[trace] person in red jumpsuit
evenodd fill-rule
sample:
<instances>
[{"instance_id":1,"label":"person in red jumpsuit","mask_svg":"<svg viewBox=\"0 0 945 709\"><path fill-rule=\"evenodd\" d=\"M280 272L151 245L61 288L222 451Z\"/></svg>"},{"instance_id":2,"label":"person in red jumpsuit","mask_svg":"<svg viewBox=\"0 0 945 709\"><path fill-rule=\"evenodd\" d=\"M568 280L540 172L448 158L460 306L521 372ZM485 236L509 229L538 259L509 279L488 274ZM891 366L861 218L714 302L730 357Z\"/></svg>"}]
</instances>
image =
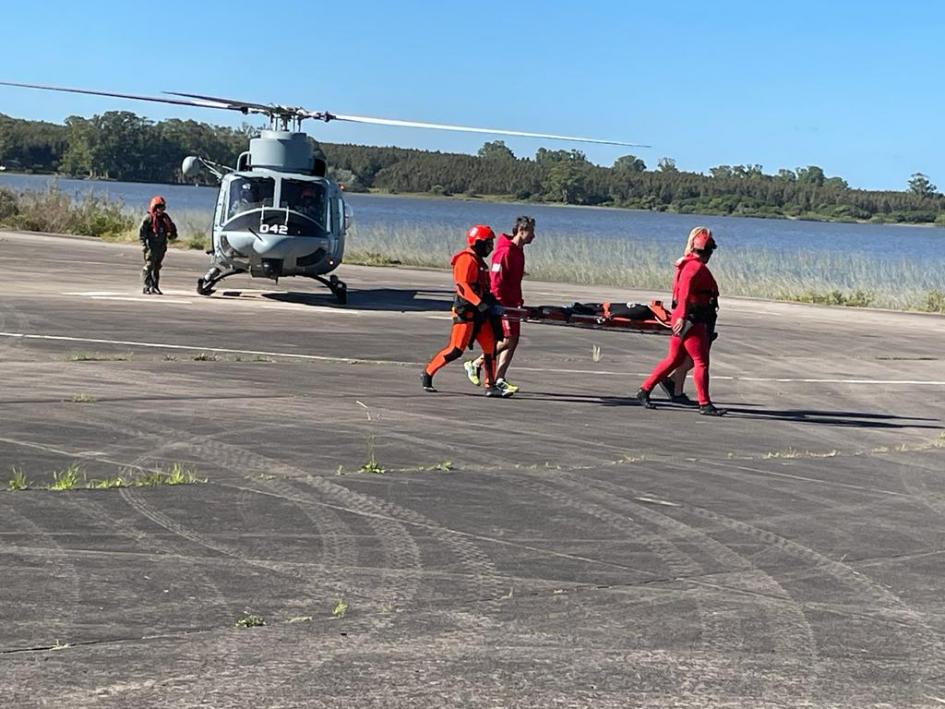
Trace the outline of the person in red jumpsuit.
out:
<instances>
[{"instance_id":1,"label":"person in red jumpsuit","mask_svg":"<svg viewBox=\"0 0 945 709\"><path fill-rule=\"evenodd\" d=\"M490 291L488 268L484 259L492 252L495 241L495 234L489 226L479 224L467 231L467 247L453 255L451 262L455 287L454 303L452 308L453 322L449 344L432 358L422 372L422 388L428 392L436 392L433 382L433 375L448 363L461 357L463 351L475 341L479 343L483 353L484 384L486 396L504 396L503 392L495 386L495 353L498 325L496 311L496 302Z\"/></svg>"},{"instance_id":2,"label":"person in red jumpsuit","mask_svg":"<svg viewBox=\"0 0 945 709\"><path fill-rule=\"evenodd\" d=\"M490 289L500 306L520 309L524 304L521 285L525 272L524 246L531 243L535 237L535 218L521 215L516 221L511 236L503 233L499 237L491 259L490 280ZM505 377L519 342L521 331L521 318L503 315L501 319L502 337L496 347L496 386L508 397L519 391L519 387L507 381ZM480 357L463 363L469 381L478 387L481 382L481 370L484 358Z\"/></svg>"},{"instance_id":3,"label":"person in red jumpsuit","mask_svg":"<svg viewBox=\"0 0 945 709\"><path fill-rule=\"evenodd\" d=\"M717 314L719 293L717 283L706 265L717 246L713 237L706 231L698 234L693 238L692 253L677 262L677 272L674 282L673 299L676 304L671 314L672 332L667 356L656 366L638 391L636 398L645 408L656 408L650 400L650 393L657 384L684 362L687 356L693 360L693 377L699 404L699 413L708 416L724 416L728 411L713 406L709 393L709 344L714 331Z\"/></svg>"},{"instance_id":4,"label":"person in red jumpsuit","mask_svg":"<svg viewBox=\"0 0 945 709\"><path fill-rule=\"evenodd\" d=\"M695 401L691 400L684 392L685 381L688 373L693 367L693 360L687 356L681 365L666 378L662 380L659 384L673 403L688 405L696 405ZM689 232L683 255L676 263L677 267L682 264L682 259L691 253L694 238L704 232L711 237L713 232L706 226L696 226ZM712 333L709 344L711 350L712 341L717 337L717 333ZM675 279L674 277L674 291L675 289ZM673 303L673 308L677 304ZM677 277L679 272L677 268Z\"/></svg>"}]
</instances>

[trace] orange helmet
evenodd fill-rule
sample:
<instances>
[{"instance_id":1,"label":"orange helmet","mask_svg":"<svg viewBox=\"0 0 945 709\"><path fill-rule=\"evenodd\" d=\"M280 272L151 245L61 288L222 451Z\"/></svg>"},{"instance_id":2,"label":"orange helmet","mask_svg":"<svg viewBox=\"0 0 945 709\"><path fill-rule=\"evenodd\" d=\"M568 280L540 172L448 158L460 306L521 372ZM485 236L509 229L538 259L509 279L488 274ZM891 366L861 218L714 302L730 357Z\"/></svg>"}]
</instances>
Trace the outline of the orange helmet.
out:
<instances>
[{"instance_id":1,"label":"orange helmet","mask_svg":"<svg viewBox=\"0 0 945 709\"><path fill-rule=\"evenodd\" d=\"M480 241L486 241L491 239L495 239L495 232L487 225L478 224L469 229L466 236L468 245L473 246Z\"/></svg>"},{"instance_id":2,"label":"orange helmet","mask_svg":"<svg viewBox=\"0 0 945 709\"><path fill-rule=\"evenodd\" d=\"M155 195L150 201L148 211L153 212L157 206L160 206L166 208L166 201L164 197L159 195Z\"/></svg>"}]
</instances>

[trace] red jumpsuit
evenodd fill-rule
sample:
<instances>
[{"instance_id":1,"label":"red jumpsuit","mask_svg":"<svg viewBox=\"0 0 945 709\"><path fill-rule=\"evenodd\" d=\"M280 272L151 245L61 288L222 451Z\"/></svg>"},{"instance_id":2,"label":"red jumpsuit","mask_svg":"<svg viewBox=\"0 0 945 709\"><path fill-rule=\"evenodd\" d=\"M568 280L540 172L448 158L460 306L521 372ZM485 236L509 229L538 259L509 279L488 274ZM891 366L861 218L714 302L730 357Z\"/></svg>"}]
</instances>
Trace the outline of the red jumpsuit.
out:
<instances>
[{"instance_id":1,"label":"red jumpsuit","mask_svg":"<svg viewBox=\"0 0 945 709\"><path fill-rule=\"evenodd\" d=\"M699 404L703 406L710 404L709 387L709 349L711 334L714 329L719 291L717 283L705 264L694 254L688 254L677 263L677 271L674 281L673 298L675 305L671 315L671 322L675 323L680 319L685 320L683 336L673 335L670 339L668 354L654 369L641 386L648 393L663 379L684 361L688 353L694 364L693 377Z\"/></svg>"},{"instance_id":2,"label":"red jumpsuit","mask_svg":"<svg viewBox=\"0 0 945 709\"><path fill-rule=\"evenodd\" d=\"M431 376L448 363L460 357L465 349L476 339L483 351L484 378L483 385L487 388L494 386L496 337L491 316L487 307L491 305L489 272L485 263L470 247L454 254L451 261L456 292L453 308L453 323L449 345L435 355L425 367L424 372Z\"/></svg>"}]
</instances>

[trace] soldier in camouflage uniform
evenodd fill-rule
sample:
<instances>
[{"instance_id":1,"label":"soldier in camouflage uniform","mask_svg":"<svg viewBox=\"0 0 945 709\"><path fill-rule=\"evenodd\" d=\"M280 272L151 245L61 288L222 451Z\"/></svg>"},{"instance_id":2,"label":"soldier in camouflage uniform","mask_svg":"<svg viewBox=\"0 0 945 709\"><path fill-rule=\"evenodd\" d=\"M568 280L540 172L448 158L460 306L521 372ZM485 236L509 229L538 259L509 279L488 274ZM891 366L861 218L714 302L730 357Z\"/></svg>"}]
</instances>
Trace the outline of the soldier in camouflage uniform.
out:
<instances>
[{"instance_id":1,"label":"soldier in camouflage uniform","mask_svg":"<svg viewBox=\"0 0 945 709\"><path fill-rule=\"evenodd\" d=\"M168 240L175 240L177 236L177 227L166 212L166 200L161 196L156 196L151 199L149 206L148 214L144 219L139 230L139 238L144 249L143 288L143 293L162 295L159 285L161 267L167 248Z\"/></svg>"}]
</instances>

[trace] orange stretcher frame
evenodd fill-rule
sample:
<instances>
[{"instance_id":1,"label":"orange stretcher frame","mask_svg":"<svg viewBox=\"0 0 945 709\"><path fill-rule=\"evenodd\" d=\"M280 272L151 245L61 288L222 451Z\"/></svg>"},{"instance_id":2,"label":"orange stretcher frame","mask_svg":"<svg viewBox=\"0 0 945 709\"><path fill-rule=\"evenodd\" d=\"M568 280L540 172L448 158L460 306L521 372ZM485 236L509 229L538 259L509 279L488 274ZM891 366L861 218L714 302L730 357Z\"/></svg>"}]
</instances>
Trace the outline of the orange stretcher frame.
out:
<instances>
[{"instance_id":1,"label":"orange stretcher frame","mask_svg":"<svg viewBox=\"0 0 945 709\"><path fill-rule=\"evenodd\" d=\"M648 305L654 317L649 319L634 319L609 313L608 303L604 303L601 311L594 314L582 314L571 312L570 308L559 306L530 306L519 308L503 308L504 314L510 318L525 322L596 329L628 330L638 332L656 334L671 334L670 313L660 300L653 300Z\"/></svg>"}]
</instances>

